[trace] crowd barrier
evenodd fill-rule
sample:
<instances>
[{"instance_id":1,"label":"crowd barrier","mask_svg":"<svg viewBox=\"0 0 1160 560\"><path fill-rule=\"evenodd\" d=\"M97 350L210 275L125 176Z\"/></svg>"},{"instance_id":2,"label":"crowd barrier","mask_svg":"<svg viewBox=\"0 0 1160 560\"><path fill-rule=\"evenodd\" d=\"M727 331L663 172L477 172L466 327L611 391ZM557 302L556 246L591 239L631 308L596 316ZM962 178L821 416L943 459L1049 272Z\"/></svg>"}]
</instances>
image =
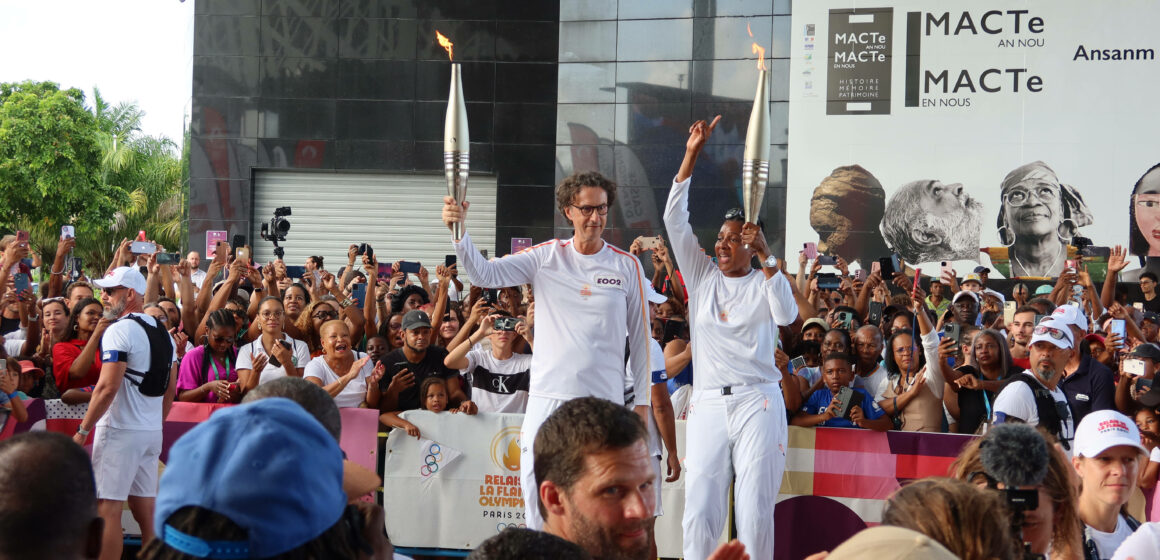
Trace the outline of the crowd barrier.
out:
<instances>
[{"instance_id":1,"label":"crowd barrier","mask_svg":"<svg viewBox=\"0 0 1160 560\"><path fill-rule=\"evenodd\" d=\"M480 414L473 417L412 410L404 415L421 430L420 439L396 430L388 438L384 452L384 503L388 533L397 546L469 550L506 527L525 525L519 474L519 434L522 415L509 414ZM898 432L883 433L852 429L791 427L785 475L775 511L777 559L798 559L819 550L830 549L864 527L879 523L885 498L910 479L946 475L951 462L971 436ZM684 500L684 477L662 486L662 515L655 526L659 556L681 556L681 522ZM684 449L684 421L677 421L678 449Z\"/></svg>"},{"instance_id":2,"label":"crowd barrier","mask_svg":"<svg viewBox=\"0 0 1160 560\"><path fill-rule=\"evenodd\" d=\"M525 525L523 499L519 479L520 462L519 439L522 414L457 414L410 411L403 415L421 430L419 439L395 429L385 442L383 468L386 527L393 542L400 547L469 550L506 527ZM864 527L879 523L884 500L908 480L946 474L950 463L971 436L898 432L883 433L851 429L790 427L786 470L775 510L777 559L798 559L819 550L830 549ZM374 470L378 466L377 410L341 408L343 427L341 446L350 460ZM88 407L34 399L27 402L29 421L21 423L9 422L0 433L0 440L28 430L50 430L72 435ZM685 476L662 487L663 514L656 522L658 553L663 557L680 557ZM173 442L224 405L176 402L164 426L163 463ZM684 449L685 422L677 421L678 449Z\"/></svg>"}]
</instances>

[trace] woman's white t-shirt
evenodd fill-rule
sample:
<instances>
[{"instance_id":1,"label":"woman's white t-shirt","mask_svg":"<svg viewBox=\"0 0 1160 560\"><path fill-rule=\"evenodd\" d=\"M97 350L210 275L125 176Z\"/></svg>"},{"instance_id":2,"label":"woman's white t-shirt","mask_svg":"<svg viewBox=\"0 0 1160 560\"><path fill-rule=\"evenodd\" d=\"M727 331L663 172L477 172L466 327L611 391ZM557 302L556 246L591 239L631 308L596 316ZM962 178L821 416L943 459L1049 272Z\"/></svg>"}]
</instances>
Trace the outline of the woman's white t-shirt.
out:
<instances>
[{"instance_id":1,"label":"woman's white t-shirt","mask_svg":"<svg viewBox=\"0 0 1160 560\"><path fill-rule=\"evenodd\" d=\"M374 360L368 360L361 369L358 376L347 384L334 399L336 406L340 408L356 408L364 401L367 390L366 378L373 373L375 365ZM318 356L309 362L305 369L304 378L316 378L321 380L324 386L335 382L347 372L340 374L333 371L326 361L324 356ZM355 351L354 361L361 359L366 354Z\"/></svg>"},{"instance_id":2,"label":"woman's white t-shirt","mask_svg":"<svg viewBox=\"0 0 1160 560\"><path fill-rule=\"evenodd\" d=\"M253 370L253 357L260 355L270 355L263 346L260 337L240 348L238 354L237 370ZM292 346L292 356L295 362L288 366L292 368L304 367L311 359L309 350L305 342L293 338L283 332L282 340L290 342ZM261 372L258 384L260 385L279 378L291 375L291 371L287 369L286 364L281 364L277 366L268 363Z\"/></svg>"}]
</instances>

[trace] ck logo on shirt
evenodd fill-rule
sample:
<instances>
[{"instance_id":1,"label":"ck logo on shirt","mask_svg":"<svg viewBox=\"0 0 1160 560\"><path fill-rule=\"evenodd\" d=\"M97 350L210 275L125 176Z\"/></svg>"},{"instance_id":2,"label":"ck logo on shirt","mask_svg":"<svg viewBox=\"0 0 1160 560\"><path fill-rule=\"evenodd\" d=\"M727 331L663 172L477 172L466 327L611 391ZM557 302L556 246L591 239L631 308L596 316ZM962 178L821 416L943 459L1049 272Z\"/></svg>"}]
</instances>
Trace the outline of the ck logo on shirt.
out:
<instances>
[{"instance_id":1,"label":"ck logo on shirt","mask_svg":"<svg viewBox=\"0 0 1160 560\"><path fill-rule=\"evenodd\" d=\"M593 282L598 286L603 287L621 287L623 284L623 280L619 275L611 274L597 274Z\"/></svg>"}]
</instances>

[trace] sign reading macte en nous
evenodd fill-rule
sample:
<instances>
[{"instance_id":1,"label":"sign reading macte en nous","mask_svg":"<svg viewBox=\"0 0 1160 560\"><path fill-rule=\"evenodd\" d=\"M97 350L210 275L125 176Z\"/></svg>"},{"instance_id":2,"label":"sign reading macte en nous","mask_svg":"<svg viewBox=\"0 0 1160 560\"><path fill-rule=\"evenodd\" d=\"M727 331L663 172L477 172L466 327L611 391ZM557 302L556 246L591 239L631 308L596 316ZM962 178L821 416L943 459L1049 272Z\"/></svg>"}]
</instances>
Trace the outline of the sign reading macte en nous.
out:
<instances>
[{"instance_id":1,"label":"sign reading macte en nous","mask_svg":"<svg viewBox=\"0 0 1160 560\"><path fill-rule=\"evenodd\" d=\"M864 267L894 251L929 275L938 275L942 261L950 261L960 277L980 264L993 268L993 276L1052 277L1063 271L1078 246L1129 246L1133 256L1160 256L1160 170L1153 179L1148 171L1160 161L1160 141L1155 137L1154 92L1160 84L1156 55L1160 45L1150 23L1160 16L1160 2L1131 0L1094 5L1082 0L1028 0L1020 3L941 0L794 0L792 20L785 252L792 267L804 242L818 242L822 253L839 255ZM1150 203L1153 181L1158 200Z\"/></svg>"}]
</instances>

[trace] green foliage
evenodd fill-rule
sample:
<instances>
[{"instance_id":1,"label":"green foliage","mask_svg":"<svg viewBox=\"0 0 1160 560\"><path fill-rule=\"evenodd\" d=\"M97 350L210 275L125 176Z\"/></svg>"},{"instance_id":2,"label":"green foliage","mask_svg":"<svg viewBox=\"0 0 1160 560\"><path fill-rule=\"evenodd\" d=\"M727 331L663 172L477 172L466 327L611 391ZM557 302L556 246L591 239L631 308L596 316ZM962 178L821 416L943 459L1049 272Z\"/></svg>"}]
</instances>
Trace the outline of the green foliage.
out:
<instances>
[{"instance_id":1,"label":"green foliage","mask_svg":"<svg viewBox=\"0 0 1160 560\"><path fill-rule=\"evenodd\" d=\"M111 219L115 210L125 199L124 192L99 180L101 155L94 118L84 107L84 93L77 89L61 90L52 82L24 82L19 84L0 84L0 225L10 230L19 224L31 225L43 221L57 225L70 222L100 224Z\"/></svg>"},{"instance_id":2,"label":"green foliage","mask_svg":"<svg viewBox=\"0 0 1160 560\"><path fill-rule=\"evenodd\" d=\"M26 82L19 84L0 84L0 227L5 231L28 229L33 249L48 262L53 258L61 224L75 224L77 231L76 255L82 257L89 274L99 274L107 266L118 243L125 238L135 238L139 230L146 230L147 236L173 252L181 249L186 176L183 161L177 157L177 147L169 138L141 136L140 125L143 112L132 102L110 106L95 87L91 112L84 104L84 93L76 89L62 90L52 82Z\"/></svg>"}]
</instances>

